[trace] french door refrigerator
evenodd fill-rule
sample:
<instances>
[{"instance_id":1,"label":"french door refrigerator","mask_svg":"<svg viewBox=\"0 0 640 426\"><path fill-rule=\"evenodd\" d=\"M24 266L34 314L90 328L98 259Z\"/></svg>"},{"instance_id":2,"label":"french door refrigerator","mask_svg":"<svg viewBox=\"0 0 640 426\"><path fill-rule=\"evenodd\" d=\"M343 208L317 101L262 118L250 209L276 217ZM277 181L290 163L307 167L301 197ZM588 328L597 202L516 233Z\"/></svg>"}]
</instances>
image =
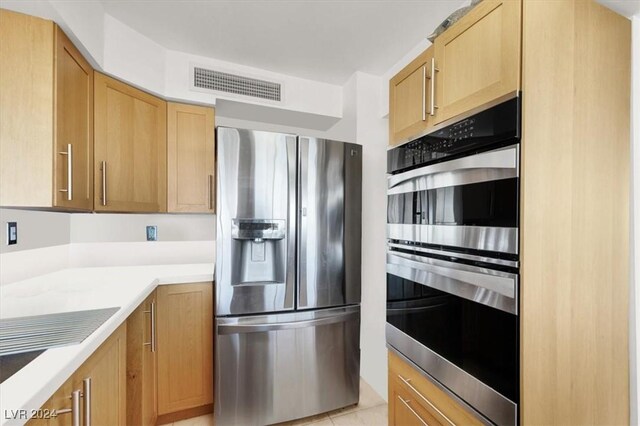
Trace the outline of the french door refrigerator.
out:
<instances>
[{"instance_id":1,"label":"french door refrigerator","mask_svg":"<svg viewBox=\"0 0 640 426\"><path fill-rule=\"evenodd\" d=\"M359 145L309 137L222 127L217 127L216 337L215 360L215 421L217 425L264 425L305 417L357 403L359 396L360 335L361 195L362 153Z\"/></svg>"}]
</instances>

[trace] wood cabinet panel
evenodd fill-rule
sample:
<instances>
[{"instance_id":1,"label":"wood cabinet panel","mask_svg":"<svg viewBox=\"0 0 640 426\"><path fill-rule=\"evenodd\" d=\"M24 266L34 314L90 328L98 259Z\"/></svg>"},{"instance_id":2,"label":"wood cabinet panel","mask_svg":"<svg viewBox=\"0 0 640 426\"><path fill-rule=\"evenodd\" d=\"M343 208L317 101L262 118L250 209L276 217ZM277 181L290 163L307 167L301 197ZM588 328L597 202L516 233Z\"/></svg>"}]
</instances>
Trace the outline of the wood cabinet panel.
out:
<instances>
[{"instance_id":1,"label":"wood cabinet panel","mask_svg":"<svg viewBox=\"0 0 640 426\"><path fill-rule=\"evenodd\" d=\"M56 27L55 78L55 127L54 180L54 206L89 211L93 210L93 69L58 26ZM71 186L68 180L71 175Z\"/></svg>"},{"instance_id":2,"label":"wood cabinet panel","mask_svg":"<svg viewBox=\"0 0 640 426\"><path fill-rule=\"evenodd\" d=\"M154 343L156 304L156 292L154 291L130 316L127 320L127 424L146 426L156 424L157 414L157 353Z\"/></svg>"},{"instance_id":3,"label":"wood cabinet panel","mask_svg":"<svg viewBox=\"0 0 640 426\"><path fill-rule=\"evenodd\" d=\"M0 206L51 207L53 200L53 161L54 71L54 26L53 22L11 11L0 9L0 189Z\"/></svg>"},{"instance_id":4,"label":"wood cabinet panel","mask_svg":"<svg viewBox=\"0 0 640 426\"><path fill-rule=\"evenodd\" d=\"M408 65L391 79L389 85L389 145L396 145L412 137L423 133L429 126L432 120L429 109L430 71L431 58L433 57L433 48L429 48Z\"/></svg>"},{"instance_id":5,"label":"wood cabinet panel","mask_svg":"<svg viewBox=\"0 0 640 426\"><path fill-rule=\"evenodd\" d=\"M166 102L162 100L102 74L96 73L94 85L95 107L95 118L94 207L96 211L149 212L159 212L166 211Z\"/></svg>"},{"instance_id":6,"label":"wood cabinet panel","mask_svg":"<svg viewBox=\"0 0 640 426\"><path fill-rule=\"evenodd\" d=\"M167 136L168 142L167 152L168 164L168 193L167 200L169 212L188 212L211 213L215 211L215 113L213 108L168 102Z\"/></svg>"},{"instance_id":7,"label":"wood cabinet panel","mask_svg":"<svg viewBox=\"0 0 640 426\"><path fill-rule=\"evenodd\" d=\"M202 283L162 286L157 289L158 300L158 414L162 415L213 403L213 283Z\"/></svg>"},{"instance_id":8,"label":"wood cabinet panel","mask_svg":"<svg viewBox=\"0 0 640 426\"><path fill-rule=\"evenodd\" d=\"M629 357L628 344L630 131L630 56L631 30L629 20L592 1L551 1L524 1L523 26L523 118L520 245L521 259L521 420L523 424L629 424Z\"/></svg>"},{"instance_id":9,"label":"wood cabinet panel","mask_svg":"<svg viewBox=\"0 0 640 426\"><path fill-rule=\"evenodd\" d=\"M435 93L437 109L434 123L438 123L502 97L518 90L520 86L521 30L521 0L484 0L459 21L438 37L434 43L435 65L439 71L435 72L436 89Z\"/></svg>"},{"instance_id":10,"label":"wood cabinet panel","mask_svg":"<svg viewBox=\"0 0 640 426\"><path fill-rule=\"evenodd\" d=\"M393 353L389 351L389 374L390 392L389 397L391 402L391 388L403 388L406 399L413 401L412 408L416 404L420 405L422 409L419 413L427 412L429 414L418 414L424 421L429 416L434 419L440 424L447 425L453 424L476 425L483 425L478 419L414 368ZM406 405L397 400L400 405ZM395 406L399 404L394 401ZM402 423L395 423L399 426ZM399 399L396 394L395 399ZM395 392L400 392L396 389Z\"/></svg>"},{"instance_id":11,"label":"wood cabinet panel","mask_svg":"<svg viewBox=\"0 0 640 426\"><path fill-rule=\"evenodd\" d=\"M122 324L107 340L76 372L73 377L74 389L83 389L83 382L86 378L91 380L90 416L92 425L126 425L126 324ZM83 398L83 408L85 403L86 394ZM83 417L87 411L83 409Z\"/></svg>"}]
</instances>

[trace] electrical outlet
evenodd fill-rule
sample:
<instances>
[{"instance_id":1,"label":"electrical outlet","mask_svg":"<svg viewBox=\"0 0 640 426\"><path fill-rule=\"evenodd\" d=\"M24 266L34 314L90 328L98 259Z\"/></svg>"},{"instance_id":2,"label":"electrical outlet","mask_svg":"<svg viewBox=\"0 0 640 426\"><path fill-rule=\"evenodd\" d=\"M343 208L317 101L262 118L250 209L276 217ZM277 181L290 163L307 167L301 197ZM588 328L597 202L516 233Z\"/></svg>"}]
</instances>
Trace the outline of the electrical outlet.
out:
<instances>
[{"instance_id":1,"label":"electrical outlet","mask_svg":"<svg viewBox=\"0 0 640 426\"><path fill-rule=\"evenodd\" d=\"M13 245L17 244L18 240L17 233L17 222L7 222L7 245Z\"/></svg>"},{"instance_id":2,"label":"electrical outlet","mask_svg":"<svg viewBox=\"0 0 640 426\"><path fill-rule=\"evenodd\" d=\"M146 226L146 235L147 241L157 241L157 226Z\"/></svg>"}]
</instances>

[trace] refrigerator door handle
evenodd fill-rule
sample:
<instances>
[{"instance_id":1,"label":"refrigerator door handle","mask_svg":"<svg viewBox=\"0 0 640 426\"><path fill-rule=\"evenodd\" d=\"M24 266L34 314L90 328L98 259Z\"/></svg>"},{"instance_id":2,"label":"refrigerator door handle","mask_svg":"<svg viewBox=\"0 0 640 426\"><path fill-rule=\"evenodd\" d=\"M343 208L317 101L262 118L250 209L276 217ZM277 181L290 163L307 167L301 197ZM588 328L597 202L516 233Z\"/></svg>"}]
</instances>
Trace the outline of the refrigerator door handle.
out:
<instances>
[{"instance_id":1,"label":"refrigerator door handle","mask_svg":"<svg viewBox=\"0 0 640 426\"><path fill-rule=\"evenodd\" d=\"M312 327L350 321L359 317L359 312L355 311L351 311L320 318L295 321L290 321L273 323L251 324L220 324L217 326L219 335L258 332L263 332Z\"/></svg>"}]
</instances>

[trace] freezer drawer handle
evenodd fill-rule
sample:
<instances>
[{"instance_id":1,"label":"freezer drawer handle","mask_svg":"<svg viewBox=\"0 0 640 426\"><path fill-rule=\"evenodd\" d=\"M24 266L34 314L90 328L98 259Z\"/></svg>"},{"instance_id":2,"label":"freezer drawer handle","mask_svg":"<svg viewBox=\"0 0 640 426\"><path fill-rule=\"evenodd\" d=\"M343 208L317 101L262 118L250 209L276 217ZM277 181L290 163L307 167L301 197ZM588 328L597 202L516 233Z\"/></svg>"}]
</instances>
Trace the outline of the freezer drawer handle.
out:
<instances>
[{"instance_id":1,"label":"freezer drawer handle","mask_svg":"<svg viewBox=\"0 0 640 426\"><path fill-rule=\"evenodd\" d=\"M358 317L358 312L346 312L325 317L315 319L273 323L251 324L218 324L218 334L234 334L256 332L264 332L302 328L325 325L336 323L345 322Z\"/></svg>"}]
</instances>

